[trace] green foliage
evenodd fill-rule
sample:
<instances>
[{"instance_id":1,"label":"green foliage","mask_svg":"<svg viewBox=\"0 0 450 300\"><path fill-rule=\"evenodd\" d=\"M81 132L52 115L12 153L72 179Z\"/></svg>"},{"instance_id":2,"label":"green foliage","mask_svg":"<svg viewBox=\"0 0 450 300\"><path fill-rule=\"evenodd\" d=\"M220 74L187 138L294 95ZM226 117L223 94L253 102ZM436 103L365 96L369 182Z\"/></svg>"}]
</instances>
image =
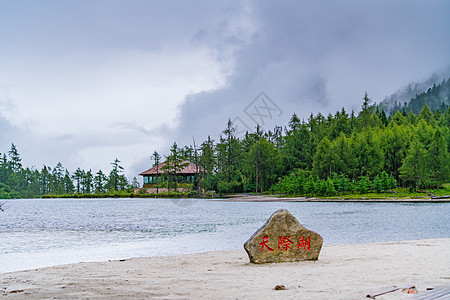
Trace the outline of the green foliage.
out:
<instances>
[{"instance_id":1,"label":"green foliage","mask_svg":"<svg viewBox=\"0 0 450 300\"><path fill-rule=\"evenodd\" d=\"M154 162L153 166L156 166L157 170L156 179L156 184L157 192L159 192L159 184L160 180L159 176L160 174L159 165L161 162L161 157L157 151L154 151L154 152L151 157L151 158Z\"/></svg>"},{"instance_id":2,"label":"green foliage","mask_svg":"<svg viewBox=\"0 0 450 300\"><path fill-rule=\"evenodd\" d=\"M259 140L252 145L247 153L246 161L245 165L246 167L245 171L248 176L254 178L256 192L260 191L263 192L265 186L270 186L274 183L279 159L278 152L275 148L274 144L261 137ZM258 182L260 188L258 190Z\"/></svg>"},{"instance_id":3,"label":"green foliage","mask_svg":"<svg viewBox=\"0 0 450 300\"><path fill-rule=\"evenodd\" d=\"M96 174L94 178L94 189L95 193L102 193L106 192L107 178L107 176L101 171L103 170L99 170Z\"/></svg>"},{"instance_id":4,"label":"green foliage","mask_svg":"<svg viewBox=\"0 0 450 300\"><path fill-rule=\"evenodd\" d=\"M402 165L399 170L400 172L400 177L407 183L408 183L417 190L425 182L425 173L426 171L424 161L426 151L424 145L416 138L414 138L409 149Z\"/></svg>"},{"instance_id":5,"label":"green foliage","mask_svg":"<svg viewBox=\"0 0 450 300\"><path fill-rule=\"evenodd\" d=\"M438 187L447 181L450 175L450 156L448 152L445 140L441 130L437 128L434 135L427 152L425 156L425 162L428 178L432 186L436 186Z\"/></svg>"},{"instance_id":6,"label":"green foliage","mask_svg":"<svg viewBox=\"0 0 450 300\"><path fill-rule=\"evenodd\" d=\"M181 150L178 146L176 142L175 141L170 150L170 155L166 157L166 163L164 167L162 168L168 175L171 179L172 184L168 183L168 188L173 187L176 193L177 189L177 185L178 181L177 178L177 173L178 173L190 163L184 162L185 158Z\"/></svg>"},{"instance_id":7,"label":"green foliage","mask_svg":"<svg viewBox=\"0 0 450 300\"><path fill-rule=\"evenodd\" d=\"M303 195L307 193L307 189L306 184L310 175L310 171L298 169L286 176L281 180L277 183L271 187L271 192L274 193L294 195Z\"/></svg>"},{"instance_id":8,"label":"green foliage","mask_svg":"<svg viewBox=\"0 0 450 300\"><path fill-rule=\"evenodd\" d=\"M354 182L343 174L332 174L332 178L321 179L311 175L309 171L301 170L297 170L292 172L277 183L271 187L271 192L275 194L281 194L303 196L334 196L338 194L348 194L356 191L360 194L365 194L370 191L373 192L379 192L391 189L396 187L396 180L385 172L383 172L375 177L373 181L367 176L362 176L359 181Z\"/></svg>"},{"instance_id":9,"label":"green foliage","mask_svg":"<svg viewBox=\"0 0 450 300\"><path fill-rule=\"evenodd\" d=\"M9 199L14 197L11 194L12 191L10 187L7 185L3 183L0 183L0 199Z\"/></svg>"},{"instance_id":10,"label":"green foliage","mask_svg":"<svg viewBox=\"0 0 450 300\"><path fill-rule=\"evenodd\" d=\"M367 176L372 177L381 172L384 162L383 151L381 147L380 136L380 132L369 129L367 130L353 135L353 147L356 164L357 175L362 176Z\"/></svg>"},{"instance_id":11,"label":"green foliage","mask_svg":"<svg viewBox=\"0 0 450 300\"><path fill-rule=\"evenodd\" d=\"M335 151L332 147L332 143L325 136L320 142L317 148L316 153L314 156L313 165L313 173L321 178L326 178L327 176L331 177L331 173L335 171L335 167L337 158Z\"/></svg>"},{"instance_id":12,"label":"green foliage","mask_svg":"<svg viewBox=\"0 0 450 300\"><path fill-rule=\"evenodd\" d=\"M122 173L123 173L124 168L119 164L120 162L116 157L114 161L111 164L113 168L110 172L106 186L105 186L108 191L121 191L125 190L128 186L128 182L126 178Z\"/></svg>"},{"instance_id":13,"label":"green foliage","mask_svg":"<svg viewBox=\"0 0 450 300\"><path fill-rule=\"evenodd\" d=\"M409 142L407 137L411 135L408 131L409 128L403 125L399 125L391 123L389 127L385 129L382 135L382 143L381 145L384 150L384 170L389 174L393 175L397 181L400 179L400 174L399 170L405 157Z\"/></svg>"},{"instance_id":14,"label":"green foliage","mask_svg":"<svg viewBox=\"0 0 450 300\"><path fill-rule=\"evenodd\" d=\"M357 185L358 191L362 194L367 193L368 191L372 189L373 185L369 178L366 176L362 176L359 181Z\"/></svg>"}]
</instances>

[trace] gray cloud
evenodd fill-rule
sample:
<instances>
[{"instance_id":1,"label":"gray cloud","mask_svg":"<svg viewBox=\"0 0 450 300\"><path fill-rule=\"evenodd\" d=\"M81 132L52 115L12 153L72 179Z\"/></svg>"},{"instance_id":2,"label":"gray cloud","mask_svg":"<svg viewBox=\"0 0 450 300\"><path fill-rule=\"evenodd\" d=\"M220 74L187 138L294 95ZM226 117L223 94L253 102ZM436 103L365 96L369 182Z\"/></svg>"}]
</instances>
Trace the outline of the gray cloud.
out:
<instances>
[{"instance_id":1,"label":"gray cloud","mask_svg":"<svg viewBox=\"0 0 450 300\"><path fill-rule=\"evenodd\" d=\"M11 139L15 129L14 128L8 121L1 116L0 117L0 146L3 151L3 154L7 150L8 150L11 143Z\"/></svg>"},{"instance_id":2,"label":"gray cloud","mask_svg":"<svg viewBox=\"0 0 450 300\"><path fill-rule=\"evenodd\" d=\"M193 134L204 140L209 133L215 139L225 127L227 119L241 115L243 110L260 91L265 91L286 113L276 121L280 125L285 125L294 111L301 117L307 118L311 112L333 113L342 106L349 110L359 110L365 90L374 100L379 101L407 82L422 80L438 69L446 67L450 60L449 48L450 20L445 12L450 9L447 1L435 1L431 4L419 1L341 1L337 2L325 1L306 2L302 1L284 1L275 3L271 1L254 1L249 21L257 26L245 43L238 43L232 58L235 66L233 74L223 88L187 96L181 109L180 122L175 139L189 144L189 139L183 138ZM202 32L202 37L221 48L221 40L215 41L210 35L221 36L220 28Z\"/></svg>"},{"instance_id":3,"label":"gray cloud","mask_svg":"<svg viewBox=\"0 0 450 300\"><path fill-rule=\"evenodd\" d=\"M146 128L143 126L139 126L136 122L132 121L130 122L116 122L111 125L111 128L117 129L121 129L141 134L143 134L150 137L158 135L158 136L170 134L171 130L168 126L164 124L155 128L150 130Z\"/></svg>"}]
</instances>

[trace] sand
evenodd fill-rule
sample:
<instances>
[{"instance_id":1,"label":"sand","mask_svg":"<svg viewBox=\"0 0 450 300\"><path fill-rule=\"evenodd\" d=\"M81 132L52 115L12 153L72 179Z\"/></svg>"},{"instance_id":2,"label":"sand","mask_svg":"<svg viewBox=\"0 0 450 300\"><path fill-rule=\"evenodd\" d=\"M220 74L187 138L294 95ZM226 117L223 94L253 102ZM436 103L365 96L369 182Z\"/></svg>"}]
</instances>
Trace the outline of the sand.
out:
<instances>
[{"instance_id":1,"label":"sand","mask_svg":"<svg viewBox=\"0 0 450 300\"><path fill-rule=\"evenodd\" d=\"M0 274L0 293L4 298L21 299L25 298L34 299L50 298L65 299L89 298L94 299L271 299L364 299L367 294L391 286L402 286L415 285L420 294L425 292L428 287L450 285L450 238L395 242L348 245L324 245L318 261L256 265L248 262L248 258L244 250L221 251L187 255L125 259L127 260L75 264L9 273ZM377 297L377 299L407 299L412 296L399 291ZM275 285L284 285L286 290L274 290Z\"/></svg>"}]
</instances>

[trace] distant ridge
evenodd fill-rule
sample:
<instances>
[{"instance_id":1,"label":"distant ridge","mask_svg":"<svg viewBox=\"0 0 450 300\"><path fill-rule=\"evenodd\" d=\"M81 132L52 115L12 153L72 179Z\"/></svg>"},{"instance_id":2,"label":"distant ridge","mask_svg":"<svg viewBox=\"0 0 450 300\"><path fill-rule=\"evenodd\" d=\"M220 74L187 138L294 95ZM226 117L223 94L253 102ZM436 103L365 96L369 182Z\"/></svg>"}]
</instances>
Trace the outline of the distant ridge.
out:
<instances>
[{"instance_id":1,"label":"distant ridge","mask_svg":"<svg viewBox=\"0 0 450 300\"><path fill-rule=\"evenodd\" d=\"M430 109L434 111L440 108L442 102L449 107L448 90L448 78L450 78L450 67L445 70L445 71L433 74L430 78L423 82L411 82L399 89L391 95L384 98L378 105L379 109L384 111L387 115L391 115L396 112L403 109L408 112L412 109L413 113L417 114L426 102L430 108ZM430 96L431 94L433 99L424 100ZM425 93L430 93L430 95L422 95ZM417 98L420 97L412 103L412 100ZM440 87L443 85L447 87L444 88Z\"/></svg>"}]
</instances>

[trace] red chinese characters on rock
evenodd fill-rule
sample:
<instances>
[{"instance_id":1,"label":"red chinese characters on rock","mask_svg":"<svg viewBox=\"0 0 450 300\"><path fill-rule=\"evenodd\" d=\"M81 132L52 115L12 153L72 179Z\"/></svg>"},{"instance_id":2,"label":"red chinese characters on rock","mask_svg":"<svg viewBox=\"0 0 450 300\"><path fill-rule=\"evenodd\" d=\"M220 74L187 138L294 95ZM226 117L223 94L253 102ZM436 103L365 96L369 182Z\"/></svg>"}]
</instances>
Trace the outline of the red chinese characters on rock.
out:
<instances>
[{"instance_id":1,"label":"red chinese characters on rock","mask_svg":"<svg viewBox=\"0 0 450 300\"><path fill-rule=\"evenodd\" d=\"M278 238L278 250L282 250L287 251L292 249L291 246L295 243L291 241L290 236L281 236L279 237ZM310 251L311 239L312 238L308 237L299 236L297 240L297 249L301 249L305 250ZM264 236L266 237L262 237L262 241L260 244L261 248L258 250L262 251L265 247L268 251L275 251L269 247L268 242L269 244L268 236Z\"/></svg>"},{"instance_id":2,"label":"red chinese characters on rock","mask_svg":"<svg viewBox=\"0 0 450 300\"><path fill-rule=\"evenodd\" d=\"M286 250L291 249L291 246L289 245L295 244L290 240L290 236L280 236L278 239L278 250L283 249L284 251L288 251Z\"/></svg>"},{"instance_id":3,"label":"red chinese characters on rock","mask_svg":"<svg viewBox=\"0 0 450 300\"><path fill-rule=\"evenodd\" d=\"M311 238L309 237L299 237L297 241L297 249L299 249L301 248L305 250L310 251L310 247L311 241L310 243Z\"/></svg>"},{"instance_id":4,"label":"red chinese characters on rock","mask_svg":"<svg viewBox=\"0 0 450 300\"><path fill-rule=\"evenodd\" d=\"M262 242L260 243L261 247L259 250L261 251L265 246L269 251L275 251L272 249L267 245L268 241L268 236L266 236L262 238Z\"/></svg>"}]
</instances>

